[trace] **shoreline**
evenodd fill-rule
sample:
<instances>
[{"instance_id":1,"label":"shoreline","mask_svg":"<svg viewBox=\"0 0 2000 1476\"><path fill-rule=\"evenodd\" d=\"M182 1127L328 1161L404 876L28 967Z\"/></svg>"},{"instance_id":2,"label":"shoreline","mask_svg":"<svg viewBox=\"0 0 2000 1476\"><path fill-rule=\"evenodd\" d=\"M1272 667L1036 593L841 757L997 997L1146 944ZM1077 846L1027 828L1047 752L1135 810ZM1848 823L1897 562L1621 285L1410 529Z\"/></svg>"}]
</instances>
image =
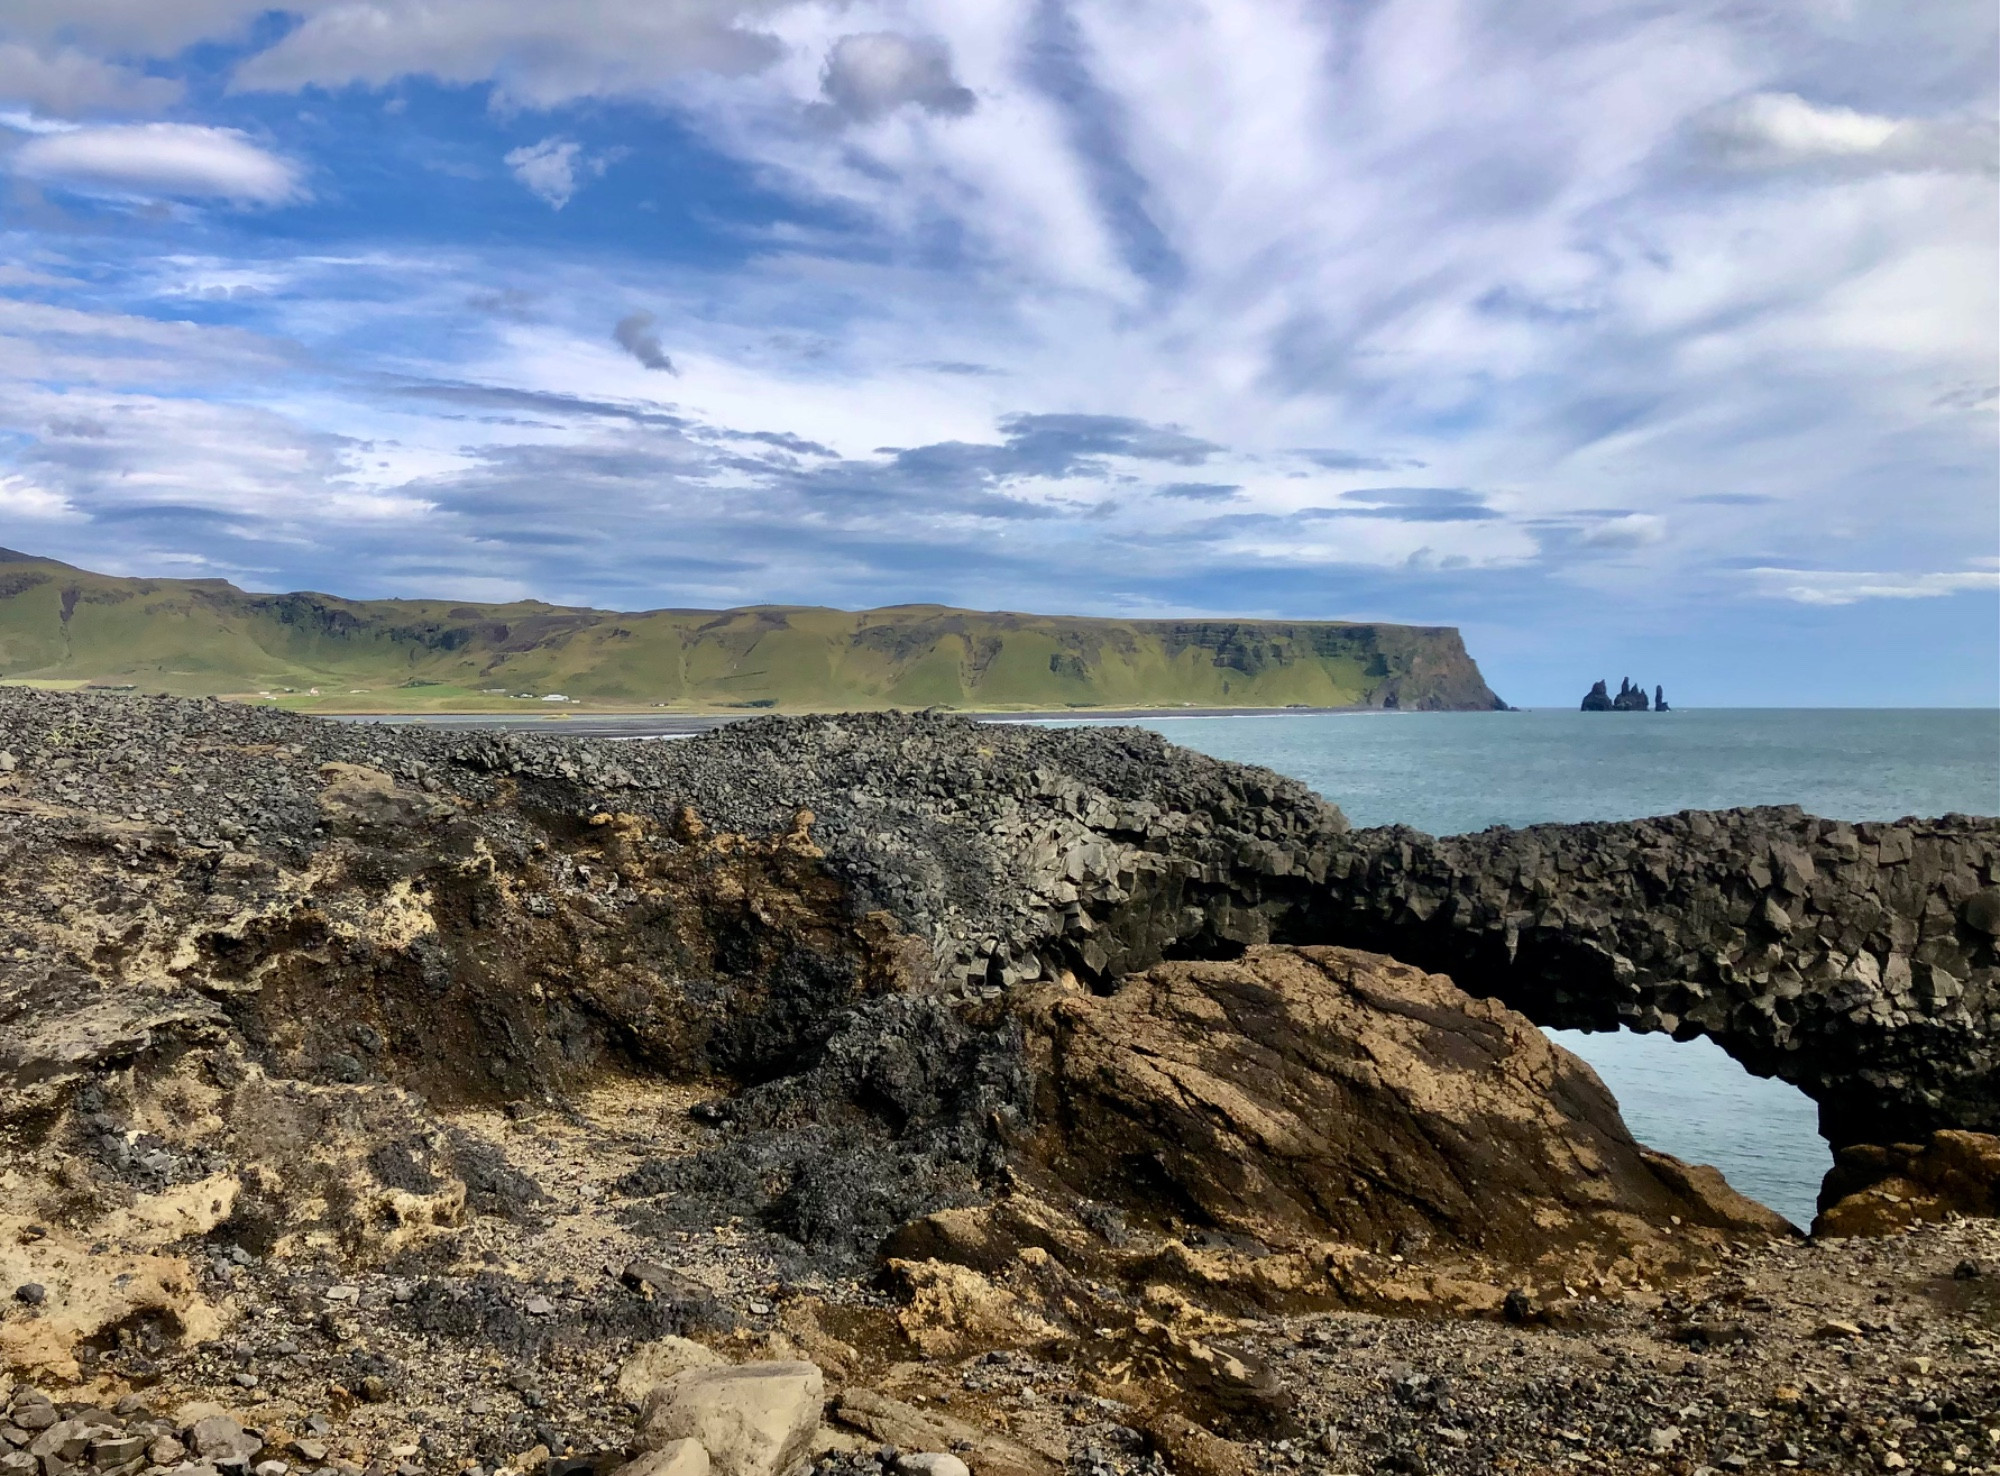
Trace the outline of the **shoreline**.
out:
<instances>
[{"instance_id":1,"label":"shoreline","mask_svg":"<svg viewBox=\"0 0 2000 1476\"><path fill-rule=\"evenodd\" d=\"M742 713L671 713L611 712L543 714L481 713L362 713L311 712L304 715L357 725L412 726L476 731L549 732L558 736L631 738L690 736L732 724L763 717L831 716L836 714L762 710ZM951 714L981 723L1048 725L1076 723L1124 723L1166 719L1396 715L1400 710L1362 707L1321 708L1203 707L1195 708L1134 708L1059 710L950 709Z\"/></svg>"}]
</instances>

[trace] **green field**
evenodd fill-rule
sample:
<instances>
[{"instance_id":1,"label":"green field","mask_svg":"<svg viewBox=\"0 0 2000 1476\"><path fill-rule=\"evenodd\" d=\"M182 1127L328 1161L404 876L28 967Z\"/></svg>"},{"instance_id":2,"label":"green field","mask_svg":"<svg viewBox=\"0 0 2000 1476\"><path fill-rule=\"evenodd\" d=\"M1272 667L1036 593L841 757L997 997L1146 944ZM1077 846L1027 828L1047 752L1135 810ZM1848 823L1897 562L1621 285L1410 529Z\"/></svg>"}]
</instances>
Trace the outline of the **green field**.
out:
<instances>
[{"instance_id":1,"label":"green field","mask_svg":"<svg viewBox=\"0 0 2000 1476\"><path fill-rule=\"evenodd\" d=\"M327 712L646 710L688 712L813 711L940 706L984 711L1151 707L1316 707L1491 708L1499 705L1453 628L1361 623L1226 620L1120 620L978 612L920 604L854 612L815 607L763 606L718 611L671 609L626 613L525 602L490 606L428 600L353 601L316 593L252 594L220 580L124 579L0 549L0 680L52 686L129 687L141 692L225 696Z\"/></svg>"}]
</instances>

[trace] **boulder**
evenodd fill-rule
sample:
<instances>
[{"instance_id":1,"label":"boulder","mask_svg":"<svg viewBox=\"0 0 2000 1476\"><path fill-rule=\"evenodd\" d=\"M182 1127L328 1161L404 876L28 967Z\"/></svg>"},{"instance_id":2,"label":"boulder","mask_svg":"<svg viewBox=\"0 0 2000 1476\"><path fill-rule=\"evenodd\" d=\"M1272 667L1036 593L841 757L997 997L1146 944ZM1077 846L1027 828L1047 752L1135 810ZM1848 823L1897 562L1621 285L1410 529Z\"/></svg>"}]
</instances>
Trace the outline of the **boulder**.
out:
<instances>
[{"instance_id":1,"label":"boulder","mask_svg":"<svg viewBox=\"0 0 2000 1476\"><path fill-rule=\"evenodd\" d=\"M1940 1221L1951 1215L2000 1217L2000 1136L1941 1129L1924 1142L1887 1145L1854 1145L1840 1150L1822 1186L1812 1232L1817 1237L1877 1236L1899 1233L1915 1224Z\"/></svg>"},{"instance_id":2,"label":"boulder","mask_svg":"<svg viewBox=\"0 0 2000 1476\"><path fill-rule=\"evenodd\" d=\"M1260 1467L1254 1452L1241 1444L1218 1436L1175 1411L1157 1410L1148 1414L1142 1422L1141 1431L1150 1446L1168 1461L1174 1469L1192 1476L1254 1476Z\"/></svg>"},{"instance_id":3,"label":"boulder","mask_svg":"<svg viewBox=\"0 0 2000 1476\"><path fill-rule=\"evenodd\" d=\"M618 1468L614 1476L710 1476L711 1464L708 1452L698 1439L684 1438L667 1442L658 1449L645 1452L635 1459Z\"/></svg>"},{"instance_id":4,"label":"boulder","mask_svg":"<svg viewBox=\"0 0 2000 1476\"><path fill-rule=\"evenodd\" d=\"M247 1461L262 1449L263 1443L260 1437L250 1433L234 1419L222 1414L212 1414L195 1421L188 1432L188 1442L203 1459L214 1462Z\"/></svg>"},{"instance_id":5,"label":"boulder","mask_svg":"<svg viewBox=\"0 0 2000 1476\"><path fill-rule=\"evenodd\" d=\"M617 1392L629 1404L640 1407L652 1390L690 1369L725 1365L727 1360L702 1344L678 1336L667 1336L640 1346L620 1368L616 1384Z\"/></svg>"},{"instance_id":6,"label":"boulder","mask_svg":"<svg viewBox=\"0 0 2000 1476\"><path fill-rule=\"evenodd\" d=\"M638 1444L643 1452L658 1452L675 1441L694 1439L704 1447L717 1476L781 1476L807 1455L822 1412L825 1380L817 1364L785 1361L688 1369L648 1393L639 1421Z\"/></svg>"},{"instance_id":7,"label":"boulder","mask_svg":"<svg viewBox=\"0 0 2000 1476\"><path fill-rule=\"evenodd\" d=\"M1730 1190L1720 1176L1647 1151L1632 1139L1610 1094L1589 1067L1497 1001L1472 999L1446 978L1352 949L1257 946L1235 962L1173 962L1130 977L1109 997L1046 989L1025 1009L1044 1129L1026 1150L1048 1174L1090 1201L1121 1207L1131 1225L1164 1224L1163 1215L1273 1249L1335 1241L1380 1250L1455 1250L1524 1266L1583 1245L1620 1256L1638 1239L1674 1224L1757 1238L1794 1232L1781 1217Z\"/></svg>"}]
</instances>

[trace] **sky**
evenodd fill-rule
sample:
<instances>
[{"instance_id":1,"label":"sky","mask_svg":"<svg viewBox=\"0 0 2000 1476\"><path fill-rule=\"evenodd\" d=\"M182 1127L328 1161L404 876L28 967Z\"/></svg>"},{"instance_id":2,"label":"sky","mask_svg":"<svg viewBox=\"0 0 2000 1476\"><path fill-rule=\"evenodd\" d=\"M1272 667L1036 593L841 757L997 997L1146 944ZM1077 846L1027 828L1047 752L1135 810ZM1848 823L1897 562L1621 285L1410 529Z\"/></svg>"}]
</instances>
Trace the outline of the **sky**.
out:
<instances>
[{"instance_id":1,"label":"sky","mask_svg":"<svg viewBox=\"0 0 2000 1476\"><path fill-rule=\"evenodd\" d=\"M1677 705L2000 705L2000 247L1994 6L1956 0L568 0L6 0L0 28L0 544L117 574L225 578L251 589L653 607L918 603L1130 617L1225 615L1457 624L1494 687L1516 704L1573 704L1597 677L1664 684Z\"/></svg>"}]
</instances>

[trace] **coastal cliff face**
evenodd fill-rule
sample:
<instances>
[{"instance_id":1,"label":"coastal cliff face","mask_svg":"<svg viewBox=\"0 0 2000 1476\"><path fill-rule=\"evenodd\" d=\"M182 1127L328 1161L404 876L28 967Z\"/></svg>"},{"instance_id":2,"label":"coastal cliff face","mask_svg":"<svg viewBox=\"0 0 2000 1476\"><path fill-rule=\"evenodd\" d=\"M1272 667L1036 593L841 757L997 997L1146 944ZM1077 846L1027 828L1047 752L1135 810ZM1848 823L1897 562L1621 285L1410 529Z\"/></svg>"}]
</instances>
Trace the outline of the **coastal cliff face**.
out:
<instances>
[{"instance_id":1,"label":"coastal cliff face","mask_svg":"<svg viewBox=\"0 0 2000 1476\"><path fill-rule=\"evenodd\" d=\"M352 601L314 593L255 594L216 580L119 579L0 550L0 675L39 680L81 680L179 694L277 692L293 705L339 711L402 711L441 703L508 709L512 693L624 704L811 710L896 707L1365 706L1425 710L1502 708L1453 628L1338 622L1110 620L910 606L855 612L803 607L613 612L540 604L480 605L441 601Z\"/></svg>"},{"instance_id":2,"label":"coastal cliff face","mask_svg":"<svg viewBox=\"0 0 2000 1476\"><path fill-rule=\"evenodd\" d=\"M1874 1394L1853 1392L1854 1432L1791 1382L1745 1394L1743 1358L1698 1376L1719 1412L1663 1433L1627 1396L1713 1349L1754 1347L1874 1280L1843 1250L1796 1299L1750 1295L1801 1277L1793 1230L1704 1171L1633 1143L1603 1085L1534 1023L1695 1028L1887 1123L1990 1124L1995 825L1961 818L1844 831L1785 810L1453 838L1360 830L1293 780L1178 750L1148 732L985 727L935 715L753 720L682 744L620 744L338 725L216 703L2 691L0 713L0 1275L35 1294L0 1310L0 1371L111 1397L142 1385L267 1404L241 1421L268 1436L329 1408L358 1453L432 1440L428 1460L525 1470L546 1455L624 1447L633 1432L605 1384L692 1354L659 1339L694 1334L732 1357L811 1358L845 1383L861 1431L926 1429L985 1472L1043 1476L1103 1443L1121 1474L1150 1449L1203 1476L1246 1472L1293 1449L1418 1452L1434 1473L1485 1471L1504 1452L1552 1460L1588 1437L1595 1469L1648 1470L1659 1442L1713 1459L1742 1450L1730 1400L1784 1404L1773 1429L1834 1461L1871 1448ZM1894 1284L1926 1297L1970 1256L1978 1274L1899 1355L1939 1359L1938 1407L1979 1408L1996 1390L1947 1333L1986 1294L1984 1230L1968 1221L1899 1241ZM1945 1145L1844 1153L1843 1218L1859 1225L1920 1180L1940 1218L1993 1140L1965 1132ZM1345 1347L1367 1345L1425 1371L1328 1400ZM1518 1390L1454 1395L1468 1364L1529 1340ZM1587 1391L1553 1392L1580 1333L1605 1360ZM889 1395L921 1393L983 1426L944 1435ZM1850 990L1879 945L1912 968L1877 963L1884 1004ZM1005 1392L1074 1393L1052 1425Z\"/></svg>"}]
</instances>

